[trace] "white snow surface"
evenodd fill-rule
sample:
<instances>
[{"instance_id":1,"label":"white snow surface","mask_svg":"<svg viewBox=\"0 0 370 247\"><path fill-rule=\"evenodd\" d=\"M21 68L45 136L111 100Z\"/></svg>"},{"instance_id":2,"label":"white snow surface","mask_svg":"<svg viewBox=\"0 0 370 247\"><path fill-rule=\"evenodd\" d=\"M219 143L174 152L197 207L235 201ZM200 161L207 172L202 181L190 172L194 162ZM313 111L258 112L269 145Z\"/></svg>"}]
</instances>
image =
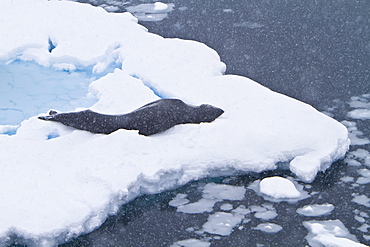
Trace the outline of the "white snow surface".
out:
<instances>
[{"instance_id":1,"label":"white snow surface","mask_svg":"<svg viewBox=\"0 0 370 247\"><path fill-rule=\"evenodd\" d=\"M306 183L313 180L318 171L325 171L332 162L344 156L349 144L347 130L343 125L303 103L272 91L247 78L233 75L223 75L226 68L215 51L198 42L175 39L166 39L150 33L137 23L137 19L128 13L107 13L104 9L74 2L37 0L1 0L0 5L0 60L5 62L16 59L35 62L46 67L74 69L92 67L93 73L104 73L112 64L119 66L113 72L91 83L88 91L100 100L89 109L108 114L124 114L161 97L178 98L195 105L207 103L221 108L226 112L212 123L177 126L163 133L148 137L138 135L137 131L120 130L108 135L99 135L72 129L57 123L41 121L35 116L23 121L15 136L0 135L0 193L4 199L0 205L0 239L5 243L6 237L13 233L30 240L37 246L55 245L69 238L95 229L100 226L109 214L114 214L120 205L146 193L155 193L180 186L191 180L203 177L230 174L235 170L260 172L275 169L278 162L290 162L290 170ZM50 133L60 137L47 140ZM49 53L50 41L56 47Z\"/></svg>"}]
</instances>

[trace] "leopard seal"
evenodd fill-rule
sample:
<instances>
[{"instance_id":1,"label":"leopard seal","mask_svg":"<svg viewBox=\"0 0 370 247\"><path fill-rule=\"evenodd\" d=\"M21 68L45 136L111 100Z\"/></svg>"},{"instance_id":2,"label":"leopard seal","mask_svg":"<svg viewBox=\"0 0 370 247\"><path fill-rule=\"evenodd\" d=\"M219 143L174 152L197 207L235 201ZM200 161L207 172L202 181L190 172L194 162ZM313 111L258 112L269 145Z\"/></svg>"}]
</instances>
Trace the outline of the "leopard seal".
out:
<instances>
[{"instance_id":1,"label":"leopard seal","mask_svg":"<svg viewBox=\"0 0 370 247\"><path fill-rule=\"evenodd\" d=\"M203 104L199 106L191 106L178 99L161 99L145 105L129 113L120 115L107 115L98 113L91 110L86 110L77 112L59 113L53 110L49 110L49 115L38 117L39 119L49 121L55 121L74 128L100 134L109 134L119 129L134 130L138 130L140 135L148 136L162 132L178 124L199 124L203 122L212 122L225 112L221 109L207 104Z\"/></svg>"}]
</instances>

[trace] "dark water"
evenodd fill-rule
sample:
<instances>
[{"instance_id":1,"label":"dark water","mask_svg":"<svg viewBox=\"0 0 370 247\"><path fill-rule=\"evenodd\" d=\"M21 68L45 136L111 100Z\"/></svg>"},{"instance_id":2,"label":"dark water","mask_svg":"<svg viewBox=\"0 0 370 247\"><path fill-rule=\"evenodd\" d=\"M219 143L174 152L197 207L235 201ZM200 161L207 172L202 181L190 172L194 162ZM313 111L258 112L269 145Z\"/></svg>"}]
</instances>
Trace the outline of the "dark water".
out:
<instances>
[{"instance_id":1,"label":"dark water","mask_svg":"<svg viewBox=\"0 0 370 247\"><path fill-rule=\"evenodd\" d=\"M269 88L313 105L318 109L330 111L338 121L344 120L349 109L348 102L350 97L370 92L370 1L343 0L331 1L296 1L256 0L241 1L227 0L174 0L175 8L164 20L156 22L140 22L151 31L162 36L196 40L206 44L216 50L227 67L227 73L246 76L259 82ZM209 234L200 235L187 229L191 227L201 227L207 220L210 213L198 214L177 213L175 208L168 206L169 201L179 193L189 194L188 198L196 201L200 196L200 190L209 182L222 183L247 187L254 180L274 175L291 176L288 171L278 171L225 178L211 178L193 182L176 190L154 195L143 196L126 205L122 206L118 215L110 217L100 228L91 233L80 237L61 246L170 246L177 241L191 238L205 239L214 246L307 246L306 236L309 232L302 225L302 221L339 219L360 242L369 244L363 235L370 234L357 230L362 224L354 218L361 212L370 212L368 207L351 202L353 193L363 194L370 196L369 184L354 187L352 183L344 183L339 179L346 176L358 177L358 167L349 166L343 161L339 161L324 173L320 173L314 182L305 190L320 192L293 205L285 202L273 204L278 214L276 218L270 221L282 225L283 231L273 234L253 230L251 226L255 226L260 220L254 218L241 229L235 229L230 236L219 237ZM330 215L311 218L296 214L296 209L304 205L330 203L336 207ZM246 196L243 200L230 202L235 208L239 205L260 205L266 201L251 190L247 190ZM369 137L369 120L357 120L357 127ZM147 1L130 1L117 7L123 11L125 6L140 4ZM98 0L91 2L98 6L105 1ZM360 148L370 150L369 144ZM220 205L216 204L215 212ZM370 224L368 217L365 221Z\"/></svg>"},{"instance_id":2,"label":"dark water","mask_svg":"<svg viewBox=\"0 0 370 247\"><path fill-rule=\"evenodd\" d=\"M184 11L172 11L168 18L160 22L152 22L142 23L151 31L165 37L175 37L200 41L215 49L227 66L226 73L244 75L275 91L288 95L318 107L322 106L323 100L341 99L354 95L358 95L369 91L370 83L369 77L370 73L370 2L366 0L362 1L292 1L256 0L240 1L175 0L175 6L188 8Z\"/></svg>"}]
</instances>

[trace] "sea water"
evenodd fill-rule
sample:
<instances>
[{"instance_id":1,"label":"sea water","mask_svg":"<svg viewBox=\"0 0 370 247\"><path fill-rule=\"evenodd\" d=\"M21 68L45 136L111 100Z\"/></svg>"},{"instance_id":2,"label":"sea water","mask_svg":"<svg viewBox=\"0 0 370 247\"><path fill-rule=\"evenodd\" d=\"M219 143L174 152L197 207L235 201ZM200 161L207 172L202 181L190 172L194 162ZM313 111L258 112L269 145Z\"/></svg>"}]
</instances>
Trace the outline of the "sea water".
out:
<instances>
[{"instance_id":1,"label":"sea water","mask_svg":"<svg viewBox=\"0 0 370 247\"><path fill-rule=\"evenodd\" d=\"M273 89L312 104L346 125L351 133L353 144L345 159L334 164L324 173L320 173L312 184L306 184L292 179L292 174L286 171L226 177L210 178L192 182L178 189L154 195L143 196L121 207L119 214L109 218L100 228L91 233L80 237L63 246L196 246L257 246L286 245L303 246L307 244L308 229L304 223L313 220L323 222L339 219L360 242L369 244L369 189L367 181L370 163L368 138L370 133L368 120L350 118L348 113L353 110L350 103L357 100L367 104L369 58L362 54L368 54L369 29L364 18L370 9L366 2L343 1L327 4L310 1L303 3L264 1L214 1L173 1L176 7L160 22L142 22L151 31L166 37L177 37L199 40L216 49L228 67L228 73L245 75ZM252 189L250 185L272 175L279 175L293 180L307 192L310 197L294 202L274 202ZM243 197L236 200L221 198L213 201L208 211L201 213L185 213L179 210L179 206L195 203L201 204L210 198L205 189L218 184L228 185L237 190L244 188L246 192ZM332 210L322 215L317 211L308 215L301 214L301 209L324 207L330 203ZM115 1L92 1L107 6L120 6L111 10L125 9ZM211 225L224 225L222 229ZM350 96L358 97L351 101ZM133 1L132 5L140 4Z\"/></svg>"}]
</instances>

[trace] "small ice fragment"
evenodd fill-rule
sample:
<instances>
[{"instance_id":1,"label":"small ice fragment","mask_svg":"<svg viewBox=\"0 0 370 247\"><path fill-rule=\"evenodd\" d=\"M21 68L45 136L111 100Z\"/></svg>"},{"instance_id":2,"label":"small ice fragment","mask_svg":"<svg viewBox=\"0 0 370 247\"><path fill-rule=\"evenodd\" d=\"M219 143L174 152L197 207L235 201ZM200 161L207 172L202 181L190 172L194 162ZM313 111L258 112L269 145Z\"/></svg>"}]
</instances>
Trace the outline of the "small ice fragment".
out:
<instances>
[{"instance_id":1,"label":"small ice fragment","mask_svg":"<svg viewBox=\"0 0 370 247\"><path fill-rule=\"evenodd\" d=\"M214 206L217 201L217 200L212 199L214 200L206 199L203 198L198 201L193 203L190 203L185 205L181 205L177 207L177 211L180 212L186 213L193 214L208 212L212 212Z\"/></svg>"},{"instance_id":2,"label":"small ice fragment","mask_svg":"<svg viewBox=\"0 0 370 247\"><path fill-rule=\"evenodd\" d=\"M361 184L366 184L370 183L370 177L359 177L356 182L356 183Z\"/></svg>"},{"instance_id":3,"label":"small ice fragment","mask_svg":"<svg viewBox=\"0 0 370 247\"><path fill-rule=\"evenodd\" d=\"M331 204L320 204L322 205L316 204L312 204L314 205L308 205L297 209L297 213L306 216L320 216L330 214L335 207Z\"/></svg>"},{"instance_id":4,"label":"small ice fragment","mask_svg":"<svg viewBox=\"0 0 370 247\"><path fill-rule=\"evenodd\" d=\"M358 161L354 159L347 159L345 160L348 165L351 166L361 166L361 163Z\"/></svg>"},{"instance_id":5,"label":"small ice fragment","mask_svg":"<svg viewBox=\"0 0 370 247\"><path fill-rule=\"evenodd\" d=\"M365 223L366 224L364 224L357 228L359 230L365 233L368 232L368 228L370 228L370 225L369 225ZM359 223L364 223L362 222L361 222Z\"/></svg>"},{"instance_id":6,"label":"small ice fragment","mask_svg":"<svg viewBox=\"0 0 370 247\"><path fill-rule=\"evenodd\" d=\"M365 212L360 212L360 216L367 218L369 217L369 214Z\"/></svg>"},{"instance_id":7,"label":"small ice fragment","mask_svg":"<svg viewBox=\"0 0 370 247\"><path fill-rule=\"evenodd\" d=\"M282 228L281 226L273 223L262 223L258 225L254 228L252 229L256 230L260 230L267 233L276 233L283 229Z\"/></svg>"},{"instance_id":8,"label":"small ice fragment","mask_svg":"<svg viewBox=\"0 0 370 247\"><path fill-rule=\"evenodd\" d=\"M268 210L264 207L259 206L255 205L253 205L249 207L251 212L265 212Z\"/></svg>"},{"instance_id":9,"label":"small ice fragment","mask_svg":"<svg viewBox=\"0 0 370 247\"><path fill-rule=\"evenodd\" d=\"M345 176L345 177L340 178L341 181L346 183L349 182L353 182L354 180L354 178L349 176Z\"/></svg>"},{"instance_id":10,"label":"small ice fragment","mask_svg":"<svg viewBox=\"0 0 370 247\"><path fill-rule=\"evenodd\" d=\"M170 246L173 247L208 247L212 244L211 243L196 239L186 239L188 240L184 240L176 242L172 245Z\"/></svg>"},{"instance_id":11,"label":"small ice fragment","mask_svg":"<svg viewBox=\"0 0 370 247\"><path fill-rule=\"evenodd\" d=\"M208 183L205 187L203 191L203 197L209 199L231 200L242 200L244 197L246 190L246 188L242 186L234 186L223 184Z\"/></svg>"},{"instance_id":12,"label":"small ice fragment","mask_svg":"<svg viewBox=\"0 0 370 247\"><path fill-rule=\"evenodd\" d=\"M356 158L363 159L370 154L369 153L367 150L365 150L360 148L356 150L349 153L349 154L354 156Z\"/></svg>"},{"instance_id":13,"label":"small ice fragment","mask_svg":"<svg viewBox=\"0 0 370 247\"><path fill-rule=\"evenodd\" d=\"M237 208L231 211L236 214L246 215L252 212L251 211L251 210L247 208L244 208L246 207L242 205Z\"/></svg>"},{"instance_id":14,"label":"small ice fragment","mask_svg":"<svg viewBox=\"0 0 370 247\"><path fill-rule=\"evenodd\" d=\"M216 212L216 213L209 216L208 220L203 226L203 230L206 232L223 236L227 236L230 235L233 230L233 228L240 224L244 217L243 215L234 214L230 213L222 212Z\"/></svg>"},{"instance_id":15,"label":"small ice fragment","mask_svg":"<svg viewBox=\"0 0 370 247\"><path fill-rule=\"evenodd\" d=\"M351 111L346 115L349 117L355 119L359 119L366 120L370 119L370 110L368 109L356 109Z\"/></svg>"},{"instance_id":16,"label":"small ice fragment","mask_svg":"<svg viewBox=\"0 0 370 247\"><path fill-rule=\"evenodd\" d=\"M277 215L276 211L275 210L271 210L271 211L262 212L258 212L253 215L257 218L265 220L269 220L274 219Z\"/></svg>"},{"instance_id":17,"label":"small ice fragment","mask_svg":"<svg viewBox=\"0 0 370 247\"><path fill-rule=\"evenodd\" d=\"M233 205L229 203L225 203L221 205L220 208L221 210L225 211L229 211L233 209Z\"/></svg>"},{"instance_id":18,"label":"small ice fragment","mask_svg":"<svg viewBox=\"0 0 370 247\"><path fill-rule=\"evenodd\" d=\"M264 194L274 198L296 198L300 196L301 194L296 188L294 184L289 180L281 177L267 177L269 178L264 178L260 183L260 192Z\"/></svg>"},{"instance_id":19,"label":"small ice fragment","mask_svg":"<svg viewBox=\"0 0 370 247\"><path fill-rule=\"evenodd\" d=\"M178 207L178 206L187 204L189 201L190 200L186 199L187 195L186 194L182 194L180 193L176 195L176 197L169 202L169 205L173 207Z\"/></svg>"},{"instance_id":20,"label":"small ice fragment","mask_svg":"<svg viewBox=\"0 0 370 247\"><path fill-rule=\"evenodd\" d=\"M356 215L355 218L358 222L363 223L365 222L365 219L362 217Z\"/></svg>"},{"instance_id":21,"label":"small ice fragment","mask_svg":"<svg viewBox=\"0 0 370 247\"><path fill-rule=\"evenodd\" d=\"M354 202L358 204L363 205L367 207L370 207L370 198L369 198L365 195L356 195L358 196L353 196L355 197L351 200Z\"/></svg>"}]
</instances>

